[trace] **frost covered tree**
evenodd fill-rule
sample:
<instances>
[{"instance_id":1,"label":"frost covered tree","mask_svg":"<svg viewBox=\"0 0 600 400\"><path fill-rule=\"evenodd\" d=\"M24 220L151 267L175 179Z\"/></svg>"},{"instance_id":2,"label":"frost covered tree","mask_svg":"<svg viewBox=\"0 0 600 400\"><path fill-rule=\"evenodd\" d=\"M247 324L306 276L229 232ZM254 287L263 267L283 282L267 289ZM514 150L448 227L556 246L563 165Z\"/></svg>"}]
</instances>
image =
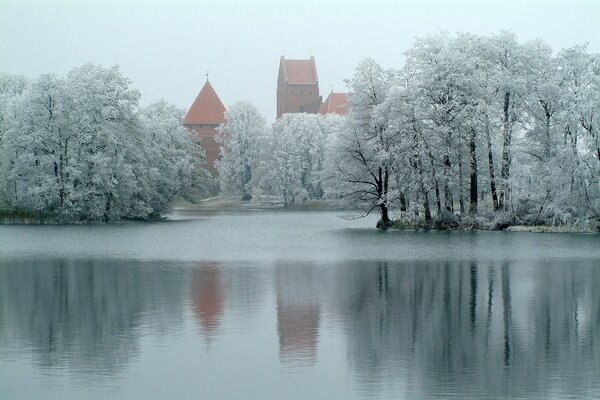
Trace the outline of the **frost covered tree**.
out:
<instances>
[{"instance_id":1,"label":"frost covered tree","mask_svg":"<svg viewBox=\"0 0 600 400\"><path fill-rule=\"evenodd\" d=\"M570 189L562 193L568 193L569 202L578 218L592 217L600 222L600 131L598 121L600 117L600 54L588 54L585 46L578 46L559 52L557 59L562 97L558 122L560 126L560 140L563 150L563 161L561 165L567 167L565 171L571 180L565 187Z\"/></svg>"},{"instance_id":2,"label":"frost covered tree","mask_svg":"<svg viewBox=\"0 0 600 400\"><path fill-rule=\"evenodd\" d=\"M594 224L600 217L600 139L597 126L600 94L599 56L580 46L565 50L553 56L550 48L540 39L522 43L508 31L486 37L460 33L454 37L442 34L419 38L407 53L405 67L394 73L385 71L371 60L361 63L348 85L351 91L350 112L342 129L330 138L328 149L329 195L351 197L368 206L367 210L380 207L383 227L390 221L389 212L409 212L418 218L423 215L427 225L456 227L463 217L472 224L480 224L482 212L491 226L503 227L512 224Z\"/></svg>"},{"instance_id":3,"label":"frost covered tree","mask_svg":"<svg viewBox=\"0 0 600 400\"><path fill-rule=\"evenodd\" d=\"M2 115L12 111L10 124L6 125L1 145L2 163L3 199L7 206L37 213L42 218L49 216L69 221L110 221L125 218L146 218L165 211L175 195L183 193L200 180L209 183L194 165L194 157L203 157L193 150L191 142L179 125L180 115L166 104L159 104L149 107L141 116L138 108L139 94L116 67L104 68L90 63L73 70L64 78L51 74L43 75L31 83L15 100L13 108L3 106Z\"/></svg>"},{"instance_id":4,"label":"frost covered tree","mask_svg":"<svg viewBox=\"0 0 600 400\"><path fill-rule=\"evenodd\" d=\"M29 83L24 77L2 73L0 73L0 206L6 203L17 194L16 190L15 181L9 179L11 170L17 155L17 150L9 148L8 143L13 139L8 133L13 131L15 125L18 119L20 98L26 90Z\"/></svg>"},{"instance_id":5,"label":"frost covered tree","mask_svg":"<svg viewBox=\"0 0 600 400\"><path fill-rule=\"evenodd\" d=\"M390 205L397 193L389 186L393 181L393 158L392 149L397 136L395 132L388 129L384 113L378 113L378 108L384 102L389 89L393 82L393 72L385 70L371 59L366 59L359 64L354 75L347 83L351 92L349 99L349 111L345 125L332 140L329 153L330 191L340 196L352 198L366 204L366 214L377 208L381 217L380 226L388 226L391 222L389 211Z\"/></svg>"},{"instance_id":6,"label":"frost covered tree","mask_svg":"<svg viewBox=\"0 0 600 400\"><path fill-rule=\"evenodd\" d=\"M321 198L323 194L322 182L323 176L325 143L328 133L335 125L335 118L328 118L318 115L300 113L298 114L285 114L275 122L269 131L264 143L266 150L263 157L263 185L268 193L282 198L284 205L294 204L295 202Z\"/></svg>"},{"instance_id":7,"label":"frost covered tree","mask_svg":"<svg viewBox=\"0 0 600 400\"><path fill-rule=\"evenodd\" d=\"M225 113L225 122L218 127L217 142L221 145L220 158L216 162L216 167L219 174L220 189L225 193L234 194L241 194L243 199L251 198L253 182L258 165L259 143L265 133L266 125L265 120L256 107L249 102L244 101L233 104Z\"/></svg>"},{"instance_id":8,"label":"frost covered tree","mask_svg":"<svg viewBox=\"0 0 600 400\"><path fill-rule=\"evenodd\" d=\"M205 163L204 152L192 138L186 128L182 126L181 119L185 112L161 99L140 111L140 120L146 142L144 157L147 162L145 174L148 180L145 188L148 192L144 194L143 198L150 198L149 203L152 210L167 210L174 199L181 198L192 202L214 191L215 184L209 172L201 166Z\"/></svg>"},{"instance_id":9,"label":"frost covered tree","mask_svg":"<svg viewBox=\"0 0 600 400\"><path fill-rule=\"evenodd\" d=\"M484 46L482 50L484 54L482 59L486 62L485 67L492 73L497 99L494 105L502 110L501 118L502 148L500 175L500 182L498 196L498 209L507 210L510 203L510 176L512 161L512 153L513 139L517 125L521 122L524 114L524 104L523 99L526 94L526 84L531 67L528 63L531 59L531 54L527 52L527 47L518 43L515 35L509 32L503 32L498 35L493 35L482 42Z\"/></svg>"}]
</instances>

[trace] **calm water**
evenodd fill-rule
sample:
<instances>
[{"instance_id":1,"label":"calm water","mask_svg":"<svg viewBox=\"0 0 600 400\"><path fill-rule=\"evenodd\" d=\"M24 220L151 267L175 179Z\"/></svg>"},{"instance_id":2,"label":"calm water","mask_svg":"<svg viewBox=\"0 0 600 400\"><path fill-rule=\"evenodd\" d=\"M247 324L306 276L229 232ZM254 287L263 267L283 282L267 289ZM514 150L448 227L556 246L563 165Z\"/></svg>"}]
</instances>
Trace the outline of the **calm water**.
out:
<instances>
[{"instance_id":1,"label":"calm water","mask_svg":"<svg viewBox=\"0 0 600 400\"><path fill-rule=\"evenodd\" d=\"M330 212L251 212L177 215L178 220L163 223L92 226L0 226L0 399L281 399L578 398L600 398L600 235L507 233L503 232L383 232L372 229L374 219L347 221Z\"/></svg>"}]
</instances>

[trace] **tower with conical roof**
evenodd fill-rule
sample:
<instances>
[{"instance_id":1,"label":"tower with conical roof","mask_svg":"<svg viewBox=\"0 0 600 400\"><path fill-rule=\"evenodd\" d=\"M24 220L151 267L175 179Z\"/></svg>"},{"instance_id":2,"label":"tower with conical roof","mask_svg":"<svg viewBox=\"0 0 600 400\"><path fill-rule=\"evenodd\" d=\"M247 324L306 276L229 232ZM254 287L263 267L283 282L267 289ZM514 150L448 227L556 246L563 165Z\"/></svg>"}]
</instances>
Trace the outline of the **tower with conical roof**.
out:
<instances>
[{"instance_id":1,"label":"tower with conical roof","mask_svg":"<svg viewBox=\"0 0 600 400\"><path fill-rule=\"evenodd\" d=\"M200 144L206 155L207 167L214 172L214 163L219 155L219 146L215 140L217 133L216 129L218 125L224 122L224 114L226 110L207 77L206 82L188 111L183 120L183 125L188 128L194 137L200 140Z\"/></svg>"}]
</instances>

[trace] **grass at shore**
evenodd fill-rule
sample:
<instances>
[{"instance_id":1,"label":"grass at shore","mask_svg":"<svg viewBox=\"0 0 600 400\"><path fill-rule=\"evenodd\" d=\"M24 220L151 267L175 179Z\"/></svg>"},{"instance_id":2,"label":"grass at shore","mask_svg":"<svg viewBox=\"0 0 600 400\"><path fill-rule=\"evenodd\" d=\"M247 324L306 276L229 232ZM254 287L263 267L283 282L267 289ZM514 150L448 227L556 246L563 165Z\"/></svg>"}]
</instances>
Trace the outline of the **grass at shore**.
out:
<instances>
[{"instance_id":1,"label":"grass at shore","mask_svg":"<svg viewBox=\"0 0 600 400\"><path fill-rule=\"evenodd\" d=\"M0 224L33 224L46 223L53 220L53 216L47 215L41 215L40 213L34 212L28 210L8 208L0 208Z\"/></svg>"},{"instance_id":2,"label":"grass at shore","mask_svg":"<svg viewBox=\"0 0 600 400\"><path fill-rule=\"evenodd\" d=\"M546 233L599 233L600 229L596 229L589 225L562 225L558 226L542 225L531 226L529 225L508 225L502 222L482 220L467 219L463 221L458 219L452 223L434 218L434 220L427 224L423 221L407 220L402 219L394 221L388 228L390 229L403 230L453 230L462 231L485 230L496 231L519 232Z\"/></svg>"}]
</instances>

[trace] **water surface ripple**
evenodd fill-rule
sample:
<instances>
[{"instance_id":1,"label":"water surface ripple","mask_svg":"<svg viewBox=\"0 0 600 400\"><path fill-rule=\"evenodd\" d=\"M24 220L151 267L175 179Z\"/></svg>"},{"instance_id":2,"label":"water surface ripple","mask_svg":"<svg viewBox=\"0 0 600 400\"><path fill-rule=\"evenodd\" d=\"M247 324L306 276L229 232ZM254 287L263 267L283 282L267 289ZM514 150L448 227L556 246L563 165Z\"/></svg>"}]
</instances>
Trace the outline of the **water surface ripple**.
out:
<instances>
[{"instance_id":1,"label":"water surface ripple","mask_svg":"<svg viewBox=\"0 0 600 400\"><path fill-rule=\"evenodd\" d=\"M487 232L383 232L372 229L373 220L346 221L329 212L258 212L205 215L170 222L91 226L0 226L0 397L10 399L152 399L175 398L262 399L497 399L600 398L600 235Z\"/></svg>"}]
</instances>

